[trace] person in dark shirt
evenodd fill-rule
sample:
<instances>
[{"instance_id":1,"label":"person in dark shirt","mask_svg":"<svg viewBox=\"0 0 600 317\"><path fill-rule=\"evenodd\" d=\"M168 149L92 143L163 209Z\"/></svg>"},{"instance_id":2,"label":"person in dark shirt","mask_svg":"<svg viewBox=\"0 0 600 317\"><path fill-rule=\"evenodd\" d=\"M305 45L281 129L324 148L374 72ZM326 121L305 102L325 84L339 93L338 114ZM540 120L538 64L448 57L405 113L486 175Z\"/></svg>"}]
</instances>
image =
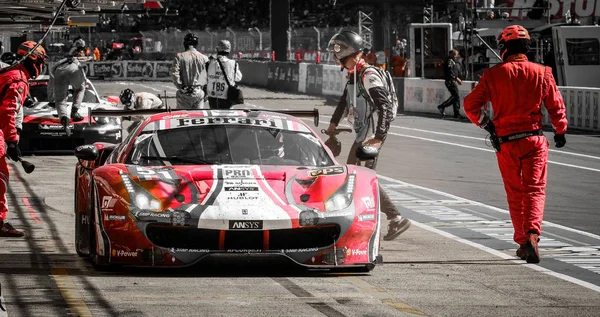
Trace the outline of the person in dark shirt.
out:
<instances>
[{"instance_id":1,"label":"person in dark shirt","mask_svg":"<svg viewBox=\"0 0 600 317\"><path fill-rule=\"evenodd\" d=\"M453 49L449 51L449 55L444 64L444 74L445 84L447 88L451 95L452 96L437 107L441 115L444 117L445 113L444 109L450 106L454 107L453 108L454 114L454 118L461 119L465 118L459 113L460 109L460 98L457 83L460 85L462 84L462 80L458 77L456 69L456 61L459 55L457 50Z\"/></svg>"}]
</instances>

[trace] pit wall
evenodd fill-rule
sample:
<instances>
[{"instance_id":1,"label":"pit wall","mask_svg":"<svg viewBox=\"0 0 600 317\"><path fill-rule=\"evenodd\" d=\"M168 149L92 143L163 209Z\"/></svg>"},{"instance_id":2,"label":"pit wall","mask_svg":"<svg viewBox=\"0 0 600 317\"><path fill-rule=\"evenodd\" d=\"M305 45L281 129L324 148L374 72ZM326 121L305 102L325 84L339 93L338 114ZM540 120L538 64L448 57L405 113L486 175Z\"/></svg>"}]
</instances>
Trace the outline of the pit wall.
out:
<instances>
[{"instance_id":1,"label":"pit wall","mask_svg":"<svg viewBox=\"0 0 600 317\"><path fill-rule=\"evenodd\" d=\"M345 84L347 71L341 71L339 66L302 63L255 61L241 60L238 65L243 74L242 84L271 90L331 97L338 97L342 95ZM170 81L170 61L108 61L98 62L82 63L84 70L89 78L105 80L137 80ZM450 97L443 80L436 80L416 78L394 78L394 82L400 103L399 112L425 113L438 114L437 106ZM600 88L566 87L559 87L566 104L569 128L599 132L600 128L599 120L600 102ZM476 83L472 81L464 81L459 87L459 93L461 97L461 114L464 115L463 108L464 97L472 90ZM544 124L550 124L544 109ZM452 110L447 107L446 112L452 116ZM50 64L44 71L53 66Z\"/></svg>"}]
</instances>

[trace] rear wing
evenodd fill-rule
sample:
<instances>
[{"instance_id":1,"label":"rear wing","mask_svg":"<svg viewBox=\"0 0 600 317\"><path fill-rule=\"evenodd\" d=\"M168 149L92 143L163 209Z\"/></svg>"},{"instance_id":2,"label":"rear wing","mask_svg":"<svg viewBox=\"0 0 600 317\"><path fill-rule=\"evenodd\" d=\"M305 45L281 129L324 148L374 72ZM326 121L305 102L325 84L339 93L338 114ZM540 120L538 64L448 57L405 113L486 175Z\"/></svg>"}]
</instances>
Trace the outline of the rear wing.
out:
<instances>
[{"instance_id":1,"label":"rear wing","mask_svg":"<svg viewBox=\"0 0 600 317\"><path fill-rule=\"evenodd\" d=\"M210 109L192 109L194 110L186 109L187 110L179 109L159 109L137 110L103 110L105 109L94 110L88 107L88 123L92 124L92 117L117 117L138 116L151 115L169 112L184 111L192 113L202 111L213 111ZM278 113L301 118L313 118L313 122L316 127L319 123L319 114L318 109L314 108L313 110L280 110L258 109L242 109L220 110L214 110L217 111L243 111L247 113L252 113L267 112Z\"/></svg>"}]
</instances>

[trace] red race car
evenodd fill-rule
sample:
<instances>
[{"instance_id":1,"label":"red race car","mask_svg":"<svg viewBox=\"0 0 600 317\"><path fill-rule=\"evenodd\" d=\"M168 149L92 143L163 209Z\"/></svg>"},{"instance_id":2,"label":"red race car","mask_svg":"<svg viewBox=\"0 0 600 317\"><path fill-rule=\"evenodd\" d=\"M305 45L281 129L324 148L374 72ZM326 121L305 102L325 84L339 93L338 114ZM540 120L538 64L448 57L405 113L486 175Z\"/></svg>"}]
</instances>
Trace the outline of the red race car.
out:
<instances>
[{"instance_id":1,"label":"red race car","mask_svg":"<svg viewBox=\"0 0 600 317\"><path fill-rule=\"evenodd\" d=\"M354 165L340 165L316 133L298 117L311 116L318 123L318 111L272 111L254 110L200 110L178 111L159 110L141 111L145 114L154 113L138 124L121 144L98 143L76 147L75 155L78 159L75 178L76 246L78 255L89 256L96 266L113 265L177 267L191 265L215 253L245 254L258 253L284 256L305 267L357 271L371 271L381 260L379 253L379 199L377 174L372 170ZM140 111L91 111L89 117L139 115Z\"/></svg>"}]
</instances>

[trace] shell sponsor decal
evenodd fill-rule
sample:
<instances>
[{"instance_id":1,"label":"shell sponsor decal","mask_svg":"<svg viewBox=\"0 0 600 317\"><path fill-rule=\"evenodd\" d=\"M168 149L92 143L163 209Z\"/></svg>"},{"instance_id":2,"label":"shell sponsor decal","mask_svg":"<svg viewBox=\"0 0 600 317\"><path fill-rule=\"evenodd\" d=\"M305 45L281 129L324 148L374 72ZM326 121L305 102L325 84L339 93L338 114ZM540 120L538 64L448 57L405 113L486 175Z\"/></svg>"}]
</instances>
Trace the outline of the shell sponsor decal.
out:
<instances>
[{"instance_id":1,"label":"shell sponsor decal","mask_svg":"<svg viewBox=\"0 0 600 317\"><path fill-rule=\"evenodd\" d=\"M348 248L346 251L346 256L366 256L367 254L367 250L356 249L352 249Z\"/></svg>"},{"instance_id":2,"label":"shell sponsor decal","mask_svg":"<svg viewBox=\"0 0 600 317\"><path fill-rule=\"evenodd\" d=\"M138 256L138 252L136 251L128 251L122 250L112 249L111 254L114 257L136 257Z\"/></svg>"}]
</instances>

